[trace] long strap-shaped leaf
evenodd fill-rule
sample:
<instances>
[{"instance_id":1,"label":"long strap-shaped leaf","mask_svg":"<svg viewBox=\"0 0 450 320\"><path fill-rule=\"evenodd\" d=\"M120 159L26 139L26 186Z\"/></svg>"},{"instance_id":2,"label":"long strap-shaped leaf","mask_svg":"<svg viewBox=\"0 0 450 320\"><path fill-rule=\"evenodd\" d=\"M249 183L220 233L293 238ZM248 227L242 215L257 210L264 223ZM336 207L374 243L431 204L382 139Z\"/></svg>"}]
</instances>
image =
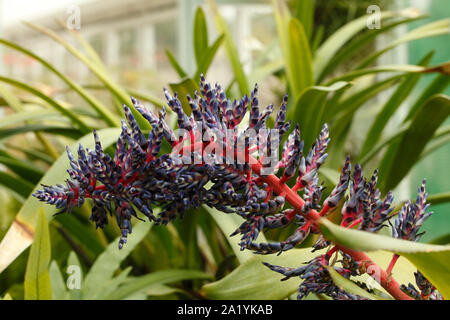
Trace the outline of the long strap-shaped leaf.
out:
<instances>
[{"instance_id":1,"label":"long strap-shaped leaf","mask_svg":"<svg viewBox=\"0 0 450 320\"><path fill-rule=\"evenodd\" d=\"M97 77L111 92L120 102L120 103L127 104L130 102L129 97L125 90L111 80L111 79L102 68L98 66L95 62L91 61L84 55L61 37L50 29L27 22L25 24L33 29L48 36L65 47L69 52L85 64ZM130 105L130 109L135 117L140 127L144 129L150 129L150 125L143 117L134 107L133 105Z\"/></svg>"},{"instance_id":2,"label":"long strap-shaped leaf","mask_svg":"<svg viewBox=\"0 0 450 320\"><path fill-rule=\"evenodd\" d=\"M405 35L395 40L384 48L376 52L365 59L358 65L356 69L364 68L368 66L380 56L395 47L401 44L420 39L425 38L446 34L450 33L450 19L442 19L425 25L415 29L411 31Z\"/></svg>"},{"instance_id":3,"label":"long strap-shaped leaf","mask_svg":"<svg viewBox=\"0 0 450 320\"><path fill-rule=\"evenodd\" d=\"M33 242L34 233L37 219L37 212L42 205L35 197L29 196L21 208L12 225L3 239L0 244L0 273L24 250ZM50 185L59 183L64 180L65 170L69 165L66 153L63 153L53 165L49 169L43 177L40 182L41 183ZM120 133L120 128L110 128L97 131L105 148L115 142ZM80 142L83 146L94 149L94 138L89 134L80 139L78 142L71 146L73 150ZM49 206L46 210L47 218L51 219L53 214L57 212L54 206ZM39 189L39 184L35 186L34 190Z\"/></svg>"},{"instance_id":4,"label":"long strap-shaped leaf","mask_svg":"<svg viewBox=\"0 0 450 320\"><path fill-rule=\"evenodd\" d=\"M422 75L413 73L405 77L402 82L384 105L378 114L366 137L364 144L360 153L360 157L364 156L378 141L383 130L392 116L402 103L409 95ZM433 56L434 52L432 51L419 61L419 65L426 66Z\"/></svg>"},{"instance_id":5,"label":"long strap-shaped leaf","mask_svg":"<svg viewBox=\"0 0 450 320\"><path fill-rule=\"evenodd\" d=\"M52 296L50 277L48 269L50 264L51 252L49 230L47 220L43 209L39 210L37 227L35 236L36 240L31 248L30 254L28 260L25 275L24 290L25 288L25 299L30 300L51 300Z\"/></svg>"},{"instance_id":6,"label":"long strap-shaped leaf","mask_svg":"<svg viewBox=\"0 0 450 320\"><path fill-rule=\"evenodd\" d=\"M448 270L450 266L450 245L445 246L433 245L397 239L362 231L344 228L336 225L325 219L320 222L321 229L325 237L330 240L351 249L362 251L366 251L387 250L404 256L413 263L438 290L446 299L450 298L450 274Z\"/></svg>"},{"instance_id":7,"label":"long strap-shaped leaf","mask_svg":"<svg viewBox=\"0 0 450 320\"><path fill-rule=\"evenodd\" d=\"M37 89L30 86L22 82L6 77L0 76L0 81L7 83L24 90L40 98L45 101L56 110L68 118L84 133L90 132L91 128L87 125L75 114L70 110L64 107L59 103L55 100L49 97Z\"/></svg>"},{"instance_id":8,"label":"long strap-shaped leaf","mask_svg":"<svg viewBox=\"0 0 450 320\"><path fill-rule=\"evenodd\" d=\"M249 93L249 88L247 79L239 57L239 55L228 26L223 18L220 14L217 5L214 0L206 0L213 14L217 30L219 34L224 34L224 43L225 49L230 61L237 82L242 95Z\"/></svg>"},{"instance_id":9,"label":"long strap-shaped leaf","mask_svg":"<svg viewBox=\"0 0 450 320\"><path fill-rule=\"evenodd\" d=\"M71 88L76 92L88 103L95 109L98 114L105 122L111 126L120 126L120 122L102 103L88 92L82 87L63 74L59 71L51 64L44 59L40 57L28 50L16 44L11 42L4 39L0 39L0 43L8 47L18 51L38 61L45 67L51 71L62 80Z\"/></svg>"},{"instance_id":10,"label":"long strap-shaped leaf","mask_svg":"<svg viewBox=\"0 0 450 320\"><path fill-rule=\"evenodd\" d=\"M392 144L386 153L380 167L380 190L385 193L397 186L399 182L403 179L419 158L426 145L432 138L434 134L439 127L446 119L450 114L450 100L448 96L442 95L435 95L426 101L417 113L412 119L410 126L405 132L397 143Z\"/></svg>"},{"instance_id":11,"label":"long strap-shaped leaf","mask_svg":"<svg viewBox=\"0 0 450 320\"><path fill-rule=\"evenodd\" d=\"M319 79L323 71L329 62L335 54L339 51L341 47L355 35L367 27L367 16L363 16L348 23L339 29L331 36L317 49L316 54L313 61L313 68L316 79ZM393 17L396 14L392 11L380 12L380 17L381 21L387 18Z\"/></svg>"}]
</instances>

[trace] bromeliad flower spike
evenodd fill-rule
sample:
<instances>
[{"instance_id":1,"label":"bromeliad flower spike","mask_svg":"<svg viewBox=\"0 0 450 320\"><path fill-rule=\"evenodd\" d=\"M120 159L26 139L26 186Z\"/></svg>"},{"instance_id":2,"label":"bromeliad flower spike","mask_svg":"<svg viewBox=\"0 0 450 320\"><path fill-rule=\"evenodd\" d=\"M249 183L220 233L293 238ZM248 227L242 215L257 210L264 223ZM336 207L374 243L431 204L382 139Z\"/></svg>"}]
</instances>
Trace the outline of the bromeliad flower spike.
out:
<instances>
[{"instance_id":1,"label":"bromeliad flower spike","mask_svg":"<svg viewBox=\"0 0 450 320\"><path fill-rule=\"evenodd\" d=\"M350 158L345 161L338 184L322 202L324 187L319 183L318 170L327 157L326 149L329 142L327 125L323 126L318 138L304 157L300 130L297 123L284 144L279 158L278 147L291 124L286 119L287 95L283 100L276 117L274 128L267 128L266 121L274 110L273 104L260 111L257 95L257 85L250 95L231 102L220 85L210 86L201 75L200 90L192 97L186 96L192 114L187 115L176 93L172 96L166 89L167 106L177 115L177 132L173 131L165 121L165 107L157 115L147 110L138 100L130 98L134 107L151 125L152 129L146 137L141 130L130 108L124 104L126 120L122 122L122 130L116 145L116 154L112 157L105 152L94 130L95 150L89 150L79 146L76 160L70 149L66 149L70 162L69 177L65 185L47 186L33 194L37 199L56 206L62 214L82 205L88 197L93 203L91 219L101 229L113 214L122 232L119 244L120 249L126 242L128 234L132 232L131 217L139 218L135 208L156 224L165 224L183 215L191 208L207 205L228 214L235 213L245 220L232 235L241 235L240 250L251 250L258 254L279 254L298 245L311 233L319 233L318 221L344 200L345 193L349 195L342 208L342 226L349 228L357 227L368 232L378 232L392 215L391 205L393 198L391 192L383 200L377 187L377 170L369 181L363 177L361 168L357 163L352 174ZM382 278L376 279L395 299L434 299L442 297L421 273L417 283L422 294L411 285L401 287L391 276L390 272L396 260L395 256L388 272L381 269L366 254L335 245L303 267L289 268L264 263L267 267L288 277L299 276L303 281L299 288L299 299L310 293L325 294L335 299L363 299L363 297L348 293L334 285L329 273L329 266L348 279L366 272L368 266L378 267ZM415 206L408 202L399 212L393 230L394 236L415 241L419 238L418 228L431 213L427 213L425 186L423 183ZM289 225L297 225L294 233L282 242L256 243L259 233L271 229L285 228ZM313 251L330 247L331 243L321 235L314 245ZM170 153L161 154L163 139L173 148ZM331 263L333 255L340 256L341 268ZM162 207L158 216L152 214L155 207ZM292 180L293 188L287 185ZM363 288L363 284L354 282Z\"/></svg>"}]
</instances>

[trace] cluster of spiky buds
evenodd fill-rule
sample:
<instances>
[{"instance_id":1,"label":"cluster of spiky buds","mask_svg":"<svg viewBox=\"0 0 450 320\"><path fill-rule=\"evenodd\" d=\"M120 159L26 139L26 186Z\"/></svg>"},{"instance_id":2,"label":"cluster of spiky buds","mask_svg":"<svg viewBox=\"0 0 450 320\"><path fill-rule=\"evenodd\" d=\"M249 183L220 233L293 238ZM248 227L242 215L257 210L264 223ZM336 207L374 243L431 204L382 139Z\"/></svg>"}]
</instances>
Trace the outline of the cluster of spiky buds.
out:
<instances>
[{"instance_id":1,"label":"cluster of spiky buds","mask_svg":"<svg viewBox=\"0 0 450 320\"><path fill-rule=\"evenodd\" d=\"M413 241L418 241L425 232L418 233L420 228L423 223L433 212L426 212L429 206L426 202L427 198L427 194L425 190L426 179L424 179L421 186L418 190L418 193L415 205L409 200L404 204L399 212L392 228L392 236L396 238Z\"/></svg>"},{"instance_id":2,"label":"cluster of spiky buds","mask_svg":"<svg viewBox=\"0 0 450 320\"><path fill-rule=\"evenodd\" d=\"M108 215L114 215L122 233L118 248L123 246L131 229L131 217L139 218L135 208L156 224L166 224L178 217L182 218L189 209L206 205L227 213L236 213L245 220L232 235L241 234L241 250L249 249L258 254L281 253L298 245L311 233L319 233L316 224L308 218L311 213L319 217L325 216L342 201L348 189L350 194L342 209L342 225L350 228L359 225L360 230L377 233L389 218L393 197L390 193L381 201L380 192L376 187L378 172L368 181L363 177L361 168L357 163L352 175L349 157L345 162L338 183L325 199L321 200L325 188L319 182L318 170L327 157L326 149L330 140L327 124L323 126L319 136L305 156L302 151L304 146L298 124L287 138L280 159L278 155L278 146L291 125L286 119L287 96L284 97L273 128L266 128L266 121L275 108L271 105L260 111L256 85L249 98L245 96L239 101L228 100L222 87L216 83L214 89L201 75L200 92L195 92L194 97L187 96L188 106L183 106L176 93L172 96L166 89L167 104L177 117L178 132L173 131L165 121L166 111L165 107L156 115L145 108L141 102L132 98L133 109L124 105L126 120L122 122L122 131L118 139L114 157L104 151L98 136L94 130L95 150L84 149L80 144L77 160L67 148L71 168L67 170L70 176L65 185L47 186L33 194L40 200L56 206L62 212L69 212L83 204L88 197L93 203L91 218L100 229L108 223ZM295 269L266 265L287 277L298 276L304 280L299 289L299 299L310 292L326 294L336 299L361 299L334 286L327 268L332 251L318 257L305 266ZM400 212L393 229L394 237L417 240L420 235L417 231L421 224L432 213L427 213L425 188L423 183L415 205L407 203ZM255 242L263 230L284 228L292 224L298 225L295 230L285 241L264 243ZM359 274L361 265L342 253L342 267L332 267L346 278ZM287 194L276 186L284 186L302 202L300 207L284 209ZM138 112L152 126L148 136L144 135L135 117ZM330 243L321 235L314 245L314 251L328 247ZM170 153L161 154L163 139L173 148ZM287 187L287 182L296 178L293 188ZM157 216L152 213L155 207L163 209ZM190 106L191 114L187 115L184 110ZM268 183L268 174L272 180Z\"/></svg>"},{"instance_id":3,"label":"cluster of spiky buds","mask_svg":"<svg viewBox=\"0 0 450 320\"><path fill-rule=\"evenodd\" d=\"M420 271L414 273L416 284L419 289L418 291L413 284L409 283L408 286L401 284L400 289L414 299L419 300L443 300L443 298L439 291L426 279Z\"/></svg>"},{"instance_id":4,"label":"cluster of spiky buds","mask_svg":"<svg viewBox=\"0 0 450 320\"><path fill-rule=\"evenodd\" d=\"M298 289L297 299L302 299L311 293L318 294L323 294L337 300L367 300L366 298L346 292L334 284L334 283L327 268L329 268L329 261L330 255L325 254L317 257L308 262L307 264L297 268L282 267L263 262L267 267L285 276L282 281L286 280L292 277L300 277L303 281ZM353 275L354 276L358 275L359 273L356 263L349 257L344 255L342 261L337 261L342 263L342 267L336 266L332 266L333 269L342 276L348 279Z\"/></svg>"},{"instance_id":5,"label":"cluster of spiky buds","mask_svg":"<svg viewBox=\"0 0 450 320\"><path fill-rule=\"evenodd\" d=\"M188 116L176 94L173 96L165 89L168 105L177 116L178 132L174 132L165 122L165 107L157 116L149 111L137 99L131 98L134 107L153 127L147 138L142 132L130 108L124 105L127 122L122 122L122 132L117 142L115 155L112 159L103 149L95 131L95 150L85 150L80 144L77 161L68 148L67 152L71 167L66 185L47 186L33 194L38 199L54 205L63 212L69 212L75 207L81 206L87 197L93 200L92 219L100 229L108 222L108 212L115 215L123 234L118 247L122 246L131 230L130 217L138 217L135 207L156 224L166 224L177 217L182 217L189 208L205 204L228 213L235 211L244 216L258 216L276 213L285 204L282 196L272 198L265 185L259 181L259 176L253 173L248 159L253 152L257 151L260 162L278 154L276 142L281 140L290 123L285 121L287 97L285 97L276 118L274 129L266 129L266 120L273 111L273 104L260 113L256 85L249 98L245 95L239 102L227 100L224 90L217 83L213 89L201 76L200 93L196 91L194 97L187 97L192 113ZM173 150L170 154L159 155L163 139L169 142ZM239 132L238 127L243 121L248 109L250 109L248 123L244 131ZM152 209L156 206L164 208L157 218ZM274 171L265 160L265 168ZM321 159L311 159L317 163Z\"/></svg>"}]
</instances>

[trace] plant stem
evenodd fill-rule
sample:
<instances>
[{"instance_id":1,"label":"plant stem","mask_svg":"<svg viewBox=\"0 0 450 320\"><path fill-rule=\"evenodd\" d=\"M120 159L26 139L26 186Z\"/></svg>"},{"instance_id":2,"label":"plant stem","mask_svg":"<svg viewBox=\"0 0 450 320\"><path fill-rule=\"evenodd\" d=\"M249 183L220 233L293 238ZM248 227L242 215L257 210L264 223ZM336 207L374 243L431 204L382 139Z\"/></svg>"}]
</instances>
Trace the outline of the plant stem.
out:
<instances>
[{"instance_id":1,"label":"plant stem","mask_svg":"<svg viewBox=\"0 0 450 320\"><path fill-rule=\"evenodd\" d=\"M387 269L386 268L386 273L390 276L392 273L392 271L399 257L399 255L398 254L394 254L390 263Z\"/></svg>"}]
</instances>

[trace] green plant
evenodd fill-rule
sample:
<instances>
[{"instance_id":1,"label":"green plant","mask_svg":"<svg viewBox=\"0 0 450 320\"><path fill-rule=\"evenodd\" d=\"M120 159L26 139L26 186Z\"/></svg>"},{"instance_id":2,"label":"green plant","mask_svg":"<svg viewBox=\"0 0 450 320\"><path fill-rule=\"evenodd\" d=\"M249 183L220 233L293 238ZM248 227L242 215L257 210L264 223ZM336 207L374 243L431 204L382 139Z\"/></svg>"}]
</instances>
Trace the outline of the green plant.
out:
<instances>
[{"instance_id":1,"label":"green plant","mask_svg":"<svg viewBox=\"0 0 450 320\"><path fill-rule=\"evenodd\" d=\"M195 19L194 50L197 64L196 73L188 75L170 52L169 58L181 79L169 85L182 99L188 92L193 97L201 73L205 74L219 47L223 45L233 67L234 79L226 88L227 97L235 98L249 93L250 85L269 76L275 76L290 96L287 108L287 118L300 123L306 150L310 147L326 121L332 138L329 147L329 157L319 171L319 178L325 181L324 197L333 189L346 153L368 168L380 167L379 186L383 196L400 182L417 161L448 142L449 130L442 122L446 117L446 97L438 96L448 85L448 64L428 68L432 51L416 65L372 66L376 58L399 44L425 37L448 34L448 19L416 29L363 59L358 59L358 51L372 47L377 36L421 18L412 11L382 12L382 28L377 30L365 30L365 17L356 19L324 39L320 30L309 18L315 9L311 1L297 1L291 11L281 2L273 1L281 51L279 56L269 61L263 56L251 74L245 75L228 28L212 1L207 2L220 35L210 46L205 26L208 15L198 8ZM74 31L69 31L84 50L79 50L52 31L31 25L35 30L50 37L87 66L101 84L82 86L55 68L51 62L8 40L0 39L0 44L36 60L61 80L62 89L53 92L71 92L82 98L75 104L59 99L41 87L6 77L0 76L0 103L9 112L0 122L0 163L6 167L0 173L0 183L10 196L6 200L10 209L2 214L3 225L12 225L0 244L1 294L11 293L7 297L23 298L24 254L17 258L32 242L41 204L30 195L38 189L39 183L54 184L63 181L68 162L63 152L66 144L76 151L79 142L91 150L95 147L89 132L95 127L107 154L113 155L115 151L112 145L120 134L120 119L124 117L121 104L129 104L130 94L161 109L165 102L147 93L125 88L117 84L90 45ZM205 285L203 280L194 277L170 287L163 283L151 292L159 289L168 298L186 297L227 298L261 298L282 299L290 296L299 285L295 278L279 283L279 277L261 264L262 261L285 266L297 266L299 262L311 260L315 255L303 248L317 242L317 235L309 235L301 245L279 256L255 257L247 250L239 251L239 239L227 237L243 222L239 216L225 215L212 208L199 207L195 215L187 214L182 222L176 221L165 228L152 228L121 265L134 267L129 274L122 275L130 281L128 292L132 296L134 278L150 277L161 270L176 269L202 270L214 276L213 281ZM84 208L74 209L73 214L52 217L53 210L45 209L50 229L53 265L65 266L70 251L76 252L83 269L89 270L110 242L115 248L121 231L112 226L96 231L89 227L88 221L91 203L87 203ZM395 279L402 284L414 283L416 267L409 261L441 261L445 253L424 253L428 248L420 246L407 250L396 243L382 241L378 246L369 246L372 237L355 244L354 250L370 250L367 254L378 266L388 266L392 256L388 251L404 254L398 261L394 270ZM367 138L348 149L346 143L351 137L351 127L358 123L357 111L368 107L371 98L395 85L396 90L381 108ZM438 73L433 81L412 105L407 117L395 131L388 132L386 125L414 89L418 78L428 73ZM281 230L272 230L259 235L261 242L285 240L294 230L292 226ZM146 135L152 127L131 104L131 112ZM450 198L447 192L428 196L429 204L447 202ZM344 241L355 234L340 233L330 227L329 238L336 241ZM176 115L167 109L167 124L173 128L176 121ZM381 82L374 75L384 72L396 72ZM329 216L332 221L339 222L338 210ZM180 99L185 112L190 110L187 100ZM95 95L100 88L110 100ZM169 145L163 142L161 152L169 152ZM341 280L330 271L330 275L336 282ZM275 120L268 117L267 123L272 126ZM401 163L402 169L398 171L395 163ZM378 296L387 296L380 288ZM134 297L143 298L147 295L140 294ZM386 250L381 253L371 250Z\"/></svg>"}]
</instances>

